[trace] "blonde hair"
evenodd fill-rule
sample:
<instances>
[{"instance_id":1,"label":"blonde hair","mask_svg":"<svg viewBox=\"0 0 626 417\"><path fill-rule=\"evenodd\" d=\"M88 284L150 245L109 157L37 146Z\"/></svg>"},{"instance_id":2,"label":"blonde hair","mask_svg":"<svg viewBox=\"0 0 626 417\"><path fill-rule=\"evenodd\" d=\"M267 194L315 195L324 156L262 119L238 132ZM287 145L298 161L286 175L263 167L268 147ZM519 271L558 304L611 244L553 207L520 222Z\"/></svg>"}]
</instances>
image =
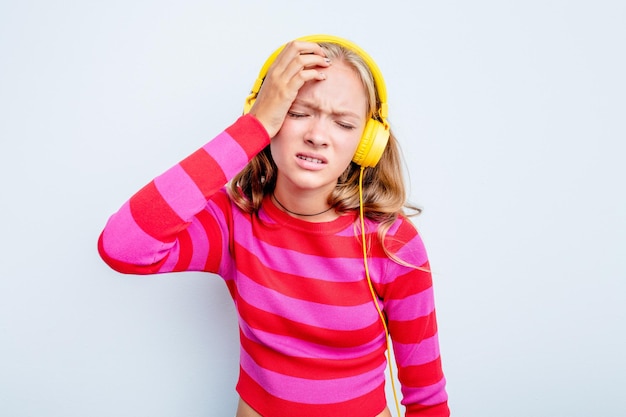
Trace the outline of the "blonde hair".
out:
<instances>
[{"instance_id":1,"label":"blonde hair","mask_svg":"<svg viewBox=\"0 0 626 417\"><path fill-rule=\"evenodd\" d=\"M418 214L421 210L407 204L405 184L403 176L401 152L396 137L390 131L390 138L380 160L375 167L365 169L363 180L363 201L364 215L379 224L378 234L382 244L390 227L399 217ZM272 158L269 145L253 158L243 170L234 177L229 186L229 195L238 207L245 212L257 214L265 195L272 195L276 182L277 168ZM380 103L370 69L358 54L338 44L324 42L320 44L324 49L328 58L332 61L342 61L354 70L361 80L368 99L367 118L377 117ZM359 209L359 178L361 167L352 161L339 178L335 188L328 197L328 202L340 215ZM394 255L390 253L383 243L384 250L390 258L399 261ZM409 215L405 209L410 210Z\"/></svg>"}]
</instances>

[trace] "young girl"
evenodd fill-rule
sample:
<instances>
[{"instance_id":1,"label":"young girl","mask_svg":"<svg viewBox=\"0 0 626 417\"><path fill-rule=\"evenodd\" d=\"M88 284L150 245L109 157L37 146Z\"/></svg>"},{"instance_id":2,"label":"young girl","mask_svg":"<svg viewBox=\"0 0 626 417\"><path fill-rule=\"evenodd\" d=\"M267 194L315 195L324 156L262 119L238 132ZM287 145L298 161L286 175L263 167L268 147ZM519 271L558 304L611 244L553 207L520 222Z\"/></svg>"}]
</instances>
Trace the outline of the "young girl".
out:
<instances>
[{"instance_id":1,"label":"young girl","mask_svg":"<svg viewBox=\"0 0 626 417\"><path fill-rule=\"evenodd\" d=\"M290 42L269 58L246 104L246 113L218 136L142 188L110 218L99 239L99 251L105 262L120 273L149 274L177 271L204 271L217 274L225 280L239 315L240 343L240 373L237 389L240 399L236 417L322 417L326 416L377 417L390 416L384 390L388 331L392 341L407 416L448 416L447 396L440 360L432 285L425 249L415 228L404 215L405 193L397 142L387 125L384 82L373 60L356 45L337 37L318 35Z\"/></svg>"}]
</instances>

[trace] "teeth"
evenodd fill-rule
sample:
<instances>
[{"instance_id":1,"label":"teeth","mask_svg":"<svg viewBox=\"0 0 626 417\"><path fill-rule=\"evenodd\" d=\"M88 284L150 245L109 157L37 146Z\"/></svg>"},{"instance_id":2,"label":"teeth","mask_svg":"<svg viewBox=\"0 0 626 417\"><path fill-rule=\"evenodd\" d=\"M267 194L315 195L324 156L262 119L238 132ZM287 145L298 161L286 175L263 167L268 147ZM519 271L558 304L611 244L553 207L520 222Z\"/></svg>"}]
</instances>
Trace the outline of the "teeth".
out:
<instances>
[{"instance_id":1,"label":"teeth","mask_svg":"<svg viewBox=\"0 0 626 417\"><path fill-rule=\"evenodd\" d=\"M303 156L298 156L298 158L305 160L309 162L313 162L319 164L323 163L323 161L319 159Z\"/></svg>"}]
</instances>

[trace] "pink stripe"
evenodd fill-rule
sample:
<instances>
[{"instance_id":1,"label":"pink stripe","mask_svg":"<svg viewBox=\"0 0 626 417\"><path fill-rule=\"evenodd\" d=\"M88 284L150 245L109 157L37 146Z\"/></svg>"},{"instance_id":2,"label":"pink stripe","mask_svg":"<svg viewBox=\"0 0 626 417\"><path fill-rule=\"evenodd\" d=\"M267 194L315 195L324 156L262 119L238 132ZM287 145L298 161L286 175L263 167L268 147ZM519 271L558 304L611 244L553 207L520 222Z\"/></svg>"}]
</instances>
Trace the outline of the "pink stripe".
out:
<instances>
[{"instance_id":1,"label":"pink stripe","mask_svg":"<svg viewBox=\"0 0 626 417\"><path fill-rule=\"evenodd\" d=\"M164 262L159 269L159 273L164 273L173 271L178 261L180 253L180 247L177 242L171 249L167 258Z\"/></svg>"},{"instance_id":2,"label":"pink stripe","mask_svg":"<svg viewBox=\"0 0 626 417\"><path fill-rule=\"evenodd\" d=\"M404 275L414 270L414 268L405 266L394 262L388 262L388 264L382 281L387 284L392 283L399 277ZM419 250L412 252L405 250L398 251L398 257L402 260L418 267L424 265L428 260L425 250Z\"/></svg>"},{"instance_id":3,"label":"pink stripe","mask_svg":"<svg viewBox=\"0 0 626 417\"><path fill-rule=\"evenodd\" d=\"M108 255L116 260L137 265L152 265L167 255L167 251L170 246L150 236L141 229L134 220L131 213L128 200L120 209L117 213L110 218L103 232L103 246L105 251Z\"/></svg>"},{"instance_id":4,"label":"pink stripe","mask_svg":"<svg viewBox=\"0 0 626 417\"><path fill-rule=\"evenodd\" d=\"M410 366L417 366L432 362L440 357L440 351L437 333L433 337L427 338L416 344L405 344L394 342L393 347L395 355L399 363L401 363L403 367Z\"/></svg>"},{"instance_id":5,"label":"pink stripe","mask_svg":"<svg viewBox=\"0 0 626 417\"><path fill-rule=\"evenodd\" d=\"M244 274L238 274L238 290L241 297L248 303L262 310L300 323L325 329L345 331L366 328L379 320L374 306L369 302L354 306L337 306L318 303L292 298L258 284Z\"/></svg>"},{"instance_id":6,"label":"pink stripe","mask_svg":"<svg viewBox=\"0 0 626 417\"><path fill-rule=\"evenodd\" d=\"M187 268L188 271L202 271L206 265L209 245L208 238L204 229L197 219L188 226L187 231L192 242L192 258ZM177 264L180 254L180 246L177 242L171 249L169 256L159 270L161 273L173 271Z\"/></svg>"},{"instance_id":7,"label":"pink stripe","mask_svg":"<svg viewBox=\"0 0 626 417\"><path fill-rule=\"evenodd\" d=\"M192 258L187 269L191 271L201 271L205 269L209 247L209 241L205 230L198 220L196 220L191 223L187 230L192 241L193 249Z\"/></svg>"},{"instance_id":8,"label":"pink stripe","mask_svg":"<svg viewBox=\"0 0 626 417\"><path fill-rule=\"evenodd\" d=\"M305 278L311 278L336 282L356 282L362 280L364 276L363 267L363 259L359 257L353 258L328 258L304 254L293 250L283 249L272 246L254 237L250 223L248 219L237 218L234 222L240 226L235 231L235 241L247 250L257 255L262 264L271 269L279 272L293 274ZM379 259L369 259L368 264L373 278L381 275L380 271L384 262ZM239 211L234 210L233 216L243 216ZM312 269L310 265L317 265Z\"/></svg>"},{"instance_id":9,"label":"pink stripe","mask_svg":"<svg viewBox=\"0 0 626 417\"><path fill-rule=\"evenodd\" d=\"M336 236L347 237L357 237L360 239L361 234L360 229L360 224L358 221L358 215L356 218L356 223L351 224L341 231L335 234ZM365 220L366 228L365 226L366 232L372 230L371 223L373 222L366 218Z\"/></svg>"},{"instance_id":10,"label":"pink stripe","mask_svg":"<svg viewBox=\"0 0 626 417\"><path fill-rule=\"evenodd\" d=\"M424 264L428 259L427 253L424 246L423 242L419 234L409 241L399 250L397 254L399 258L412 264L416 266L420 266Z\"/></svg>"},{"instance_id":11,"label":"pink stripe","mask_svg":"<svg viewBox=\"0 0 626 417\"><path fill-rule=\"evenodd\" d=\"M317 344L298 338L287 336L283 336L257 329L250 328L248 324L240 318L240 329L246 338L256 343L266 346L271 346L280 347L280 351L289 357L317 358L320 359L339 360L354 359L368 355L380 348L385 344L384 334L383 332L375 339L365 344L355 347L345 348L341 348Z\"/></svg>"},{"instance_id":12,"label":"pink stripe","mask_svg":"<svg viewBox=\"0 0 626 417\"><path fill-rule=\"evenodd\" d=\"M446 381L444 377L437 383L429 386L417 388L403 388L404 397L401 404L419 404L429 406L439 404L448 400L448 396L445 389Z\"/></svg>"},{"instance_id":13,"label":"pink stripe","mask_svg":"<svg viewBox=\"0 0 626 417\"><path fill-rule=\"evenodd\" d=\"M382 384L384 380L385 361L377 368L357 376L335 379L321 380L307 379L289 376L262 368L242 349L241 356L241 365L243 370L254 380L273 396L289 401L307 404L328 404L347 401L366 394L374 390Z\"/></svg>"},{"instance_id":14,"label":"pink stripe","mask_svg":"<svg viewBox=\"0 0 626 417\"><path fill-rule=\"evenodd\" d=\"M385 301L386 310L394 313L390 318L395 321L410 321L431 314L435 307L434 304L434 299L433 288L431 287L421 292L402 299L392 299Z\"/></svg>"},{"instance_id":15,"label":"pink stripe","mask_svg":"<svg viewBox=\"0 0 626 417\"><path fill-rule=\"evenodd\" d=\"M406 223L406 219L402 219L402 221L395 221L390 227L388 231L388 236L394 236L395 234L399 229L402 224ZM368 219L370 223L373 223L373 221Z\"/></svg>"},{"instance_id":16,"label":"pink stripe","mask_svg":"<svg viewBox=\"0 0 626 417\"><path fill-rule=\"evenodd\" d=\"M206 204L206 199L197 186L180 165L175 165L163 174L154 179L154 184L161 195L168 204L182 220L189 221L199 208Z\"/></svg>"},{"instance_id":17,"label":"pink stripe","mask_svg":"<svg viewBox=\"0 0 626 417\"><path fill-rule=\"evenodd\" d=\"M244 149L225 131L224 131L203 147L206 152L214 158L225 174L226 178L233 178L248 162L248 157Z\"/></svg>"},{"instance_id":18,"label":"pink stripe","mask_svg":"<svg viewBox=\"0 0 626 417\"><path fill-rule=\"evenodd\" d=\"M221 231L222 237L221 260L217 272L224 280L230 280L235 279L236 269L231 256L228 245L229 245L229 239L223 231L228 230L228 226L222 208L213 201L211 199L207 204L206 209L218 224ZM231 204L231 212L234 211L238 212L238 210L233 210Z\"/></svg>"},{"instance_id":19,"label":"pink stripe","mask_svg":"<svg viewBox=\"0 0 626 417\"><path fill-rule=\"evenodd\" d=\"M335 234L338 236L357 237L360 243L361 232L360 223L357 215L357 223L349 225L349 226L340 232ZM376 234L380 224L370 219L364 218L366 234ZM392 237L397 231L402 223L401 221L395 221L390 227L387 233L387 237Z\"/></svg>"}]
</instances>

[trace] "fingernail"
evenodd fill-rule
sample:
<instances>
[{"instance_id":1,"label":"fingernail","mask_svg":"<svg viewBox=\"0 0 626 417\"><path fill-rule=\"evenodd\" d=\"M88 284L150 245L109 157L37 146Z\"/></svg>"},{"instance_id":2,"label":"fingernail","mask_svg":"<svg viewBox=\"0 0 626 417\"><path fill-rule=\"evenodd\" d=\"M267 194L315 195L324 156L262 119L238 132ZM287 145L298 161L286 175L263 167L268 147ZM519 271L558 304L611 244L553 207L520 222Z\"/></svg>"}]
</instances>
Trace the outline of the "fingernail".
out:
<instances>
[{"instance_id":1,"label":"fingernail","mask_svg":"<svg viewBox=\"0 0 626 417\"><path fill-rule=\"evenodd\" d=\"M325 58L325 62L329 64L331 63L331 62L330 58Z\"/></svg>"},{"instance_id":2,"label":"fingernail","mask_svg":"<svg viewBox=\"0 0 626 417\"><path fill-rule=\"evenodd\" d=\"M326 78L326 77L325 73L321 72L320 73L321 79L325 80Z\"/></svg>"}]
</instances>

